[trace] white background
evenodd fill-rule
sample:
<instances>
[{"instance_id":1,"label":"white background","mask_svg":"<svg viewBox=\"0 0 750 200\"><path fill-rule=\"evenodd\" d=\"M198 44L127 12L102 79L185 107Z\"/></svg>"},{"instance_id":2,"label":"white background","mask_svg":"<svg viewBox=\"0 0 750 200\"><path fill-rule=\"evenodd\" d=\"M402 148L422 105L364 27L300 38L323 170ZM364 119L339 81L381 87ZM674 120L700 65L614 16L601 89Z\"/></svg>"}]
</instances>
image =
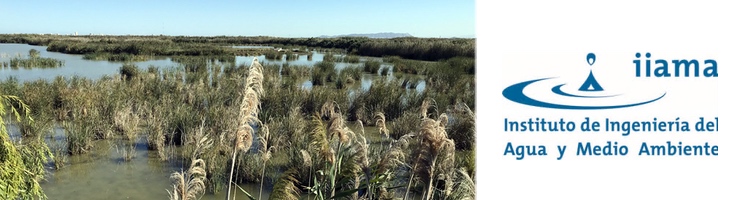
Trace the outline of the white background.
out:
<instances>
[{"instance_id":1,"label":"white background","mask_svg":"<svg viewBox=\"0 0 750 200\"><path fill-rule=\"evenodd\" d=\"M750 199L749 167L750 149L748 137L747 96L750 77L745 69L750 66L749 36L750 8L742 3L711 1L700 2L608 1L513 1L507 2L477 1L477 56L478 60L477 153L478 199ZM661 91L668 92L664 99L651 104L631 108L597 111L573 111L530 107L506 100L501 93L505 87L526 80L557 76L573 85L581 83L590 69L585 59L589 51L597 54L594 72L605 90L619 90L630 94L642 91L646 95ZM557 120L561 118L578 122L586 116L602 120L607 117L622 120L673 120L677 117L690 123L692 129L697 117L720 117L720 133L637 133L624 137L616 133L503 133L503 119L526 120L531 116ZM653 59L694 59L698 60L713 59L718 62L719 78L635 78L633 61L635 52L650 52ZM637 157L639 142L658 143L668 141L700 144L707 143L719 145L719 157ZM576 142L589 142L598 143L613 141L629 145L629 157L574 157ZM503 156L505 145L510 141L515 144L546 145L549 157L529 157L519 161L509 156ZM556 145L568 145L565 158L558 162Z\"/></svg>"}]
</instances>

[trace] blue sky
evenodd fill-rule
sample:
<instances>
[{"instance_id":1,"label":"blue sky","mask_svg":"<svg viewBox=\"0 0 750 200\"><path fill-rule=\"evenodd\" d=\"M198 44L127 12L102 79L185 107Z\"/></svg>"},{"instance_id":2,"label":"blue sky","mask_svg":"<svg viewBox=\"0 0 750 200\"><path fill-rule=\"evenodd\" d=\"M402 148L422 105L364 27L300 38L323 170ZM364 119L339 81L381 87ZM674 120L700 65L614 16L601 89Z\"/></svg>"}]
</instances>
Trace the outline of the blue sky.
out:
<instances>
[{"instance_id":1,"label":"blue sky","mask_svg":"<svg viewBox=\"0 0 750 200\"><path fill-rule=\"evenodd\" d=\"M161 34L168 35L199 35L204 36L225 35L297 37L315 37L323 35L336 35L356 33L370 33L387 32L408 33L417 37L475 37L475 2L460 0L425 0L403 1L388 0L372 1L234 1L143 1L139 0L125 1L55 1L51 0L29 1L9 1L1 0L0 5L0 33L47 33L70 34L76 32L80 34L143 35Z\"/></svg>"}]
</instances>

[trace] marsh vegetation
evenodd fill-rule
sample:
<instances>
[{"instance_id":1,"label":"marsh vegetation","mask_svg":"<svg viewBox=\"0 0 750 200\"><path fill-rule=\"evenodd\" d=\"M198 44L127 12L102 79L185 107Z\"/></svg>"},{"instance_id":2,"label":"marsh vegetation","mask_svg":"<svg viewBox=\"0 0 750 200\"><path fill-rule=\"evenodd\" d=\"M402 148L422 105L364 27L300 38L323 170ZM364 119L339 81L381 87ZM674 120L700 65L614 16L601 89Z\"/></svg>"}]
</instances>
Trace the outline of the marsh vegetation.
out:
<instances>
[{"instance_id":1,"label":"marsh vegetation","mask_svg":"<svg viewBox=\"0 0 750 200\"><path fill-rule=\"evenodd\" d=\"M20 42L49 45L47 50L90 55L105 53L129 55L170 56L180 66L143 69L131 64L123 64L116 73L96 79L59 76L50 79L23 82L11 77L0 82L0 94L15 97L26 106L14 102L2 102L10 108L25 110L12 123L19 131L0 134L5 149L23 149L44 145L41 152L29 151L27 157L41 159L22 161L34 169L34 178L23 178L14 173L12 180L43 181L44 171L64 170L72 165L69 158L92 154L106 141L117 149L118 163L134 162L140 156L154 157L165 163L178 163L178 168L162 178L171 182L160 195L172 199L230 198L315 199L474 199L475 93L473 39L469 50L426 39L404 38L424 46L423 55L384 50L406 44L360 38L317 40L269 38L201 37L71 37L24 35L3 35L0 42ZM276 44L339 49L350 54L330 54L312 66L302 66L261 63L257 59L245 64L214 62L234 53L216 44ZM373 77L368 87L352 87L365 76ZM382 59L359 56L364 54L393 55ZM146 155L136 153L141 143L150 153ZM414 84L421 81L426 85L423 90L416 90ZM16 198L18 193L0 193L2 197ZM259 185L253 191L243 188L243 184ZM44 197L41 188L30 196ZM300 82L311 81L312 87L302 87ZM336 62L353 64L339 69ZM424 58L431 61L412 60L408 58ZM290 51L281 56L289 60ZM450 51L428 50L458 48ZM7 154L0 150L0 160Z\"/></svg>"}]
</instances>

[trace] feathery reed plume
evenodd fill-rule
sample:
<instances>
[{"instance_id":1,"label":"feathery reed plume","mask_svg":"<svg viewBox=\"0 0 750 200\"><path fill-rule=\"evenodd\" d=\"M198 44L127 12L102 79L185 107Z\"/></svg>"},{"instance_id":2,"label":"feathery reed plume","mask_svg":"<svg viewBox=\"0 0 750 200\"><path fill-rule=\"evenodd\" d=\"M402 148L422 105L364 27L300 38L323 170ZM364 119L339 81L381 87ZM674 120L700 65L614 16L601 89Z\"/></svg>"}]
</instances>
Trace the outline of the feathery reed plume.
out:
<instances>
[{"instance_id":1,"label":"feathery reed plume","mask_svg":"<svg viewBox=\"0 0 750 200\"><path fill-rule=\"evenodd\" d=\"M195 144L191 158L191 164L187 172L174 172L170 177L173 183L173 190L169 194L170 200L196 200L201 198L205 191L206 187L205 183L206 181L206 165L203 159L199 158L202 153L214 143L212 142L204 132L204 123L202 123L198 130L193 135L193 140Z\"/></svg>"},{"instance_id":2,"label":"feathery reed plume","mask_svg":"<svg viewBox=\"0 0 750 200\"><path fill-rule=\"evenodd\" d=\"M424 100L419 110L420 110L421 117L424 119L429 117L428 114L430 108L433 107L433 103L434 99L432 101L428 100Z\"/></svg>"},{"instance_id":3,"label":"feathery reed plume","mask_svg":"<svg viewBox=\"0 0 750 200\"><path fill-rule=\"evenodd\" d=\"M240 127L235 136L235 147L244 152L248 150L252 144L253 134L253 130L250 124L255 124L260 123L258 116L261 105L260 99L264 92L263 87L263 80L264 78L262 65L258 61L256 57L248 72L243 89L242 100L240 107L239 126Z\"/></svg>"},{"instance_id":4,"label":"feathery reed plume","mask_svg":"<svg viewBox=\"0 0 750 200\"><path fill-rule=\"evenodd\" d=\"M350 137L355 134L347 127L346 127L344 119L340 114L334 114L330 121L329 122L328 126L329 138L333 139L334 135L335 136L339 139L339 143L342 144L346 143L348 146L350 143Z\"/></svg>"},{"instance_id":5,"label":"feathery reed plume","mask_svg":"<svg viewBox=\"0 0 750 200\"><path fill-rule=\"evenodd\" d=\"M414 136L414 133L410 133L400 137L400 138L393 143L396 145L393 145L385 151L385 153L380 161L377 166L376 174L384 174L388 171L397 167L401 165L406 165L405 160L405 155L404 151L407 147L410 139Z\"/></svg>"},{"instance_id":6,"label":"feathery reed plume","mask_svg":"<svg viewBox=\"0 0 750 200\"><path fill-rule=\"evenodd\" d=\"M458 181L453 187L453 192L445 198L448 200L471 200L475 199L476 194L475 185L474 181L465 168L460 168L462 169L457 169L458 173L457 177Z\"/></svg>"},{"instance_id":7,"label":"feathery reed plume","mask_svg":"<svg viewBox=\"0 0 750 200\"><path fill-rule=\"evenodd\" d=\"M166 141L166 137L164 127L164 120L162 116L161 110L154 107L153 111L148 115L147 126L149 133L147 138L148 148L151 150L156 150L160 159L165 160L167 159L167 155L165 154L164 145Z\"/></svg>"},{"instance_id":8,"label":"feathery reed plume","mask_svg":"<svg viewBox=\"0 0 750 200\"><path fill-rule=\"evenodd\" d=\"M172 200L195 200L199 199L205 191L205 183L206 179L205 162L201 159L196 159L198 160L193 160L188 171L186 172L174 172L170 177L173 183L173 190L169 194L169 198Z\"/></svg>"},{"instance_id":9,"label":"feathery reed plume","mask_svg":"<svg viewBox=\"0 0 750 200\"><path fill-rule=\"evenodd\" d=\"M423 191L423 196L427 199L432 199L434 192L436 179L444 181L443 185L452 184L453 172L453 168L455 161L455 142L449 138L446 131L446 126L448 122L448 118L446 114L440 114L437 119L428 118L428 110L434 102L430 100L425 100L420 109L423 117L418 135L420 143L416 150L413 151L414 164L412 166L412 174L409 181L404 199L408 199L408 193L414 176L417 175L423 184L426 184L427 189ZM444 188L446 196L450 194L452 188L448 186Z\"/></svg>"},{"instance_id":10,"label":"feathery reed plume","mask_svg":"<svg viewBox=\"0 0 750 200\"><path fill-rule=\"evenodd\" d=\"M263 163L263 167L261 171L261 177L259 197L262 197L263 186L265 173L266 163L270 160L272 151L276 149L275 148L274 146L269 147L268 144L269 131L267 126L263 126L262 129L262 137L260 137L260 149L259 149Z\"/></svg>"},{"instance_id":11,"label":"feathery reed plume","mask_svg":"<svg viewBox=\"0 0 750 200\"><path fill-rule=\"evenodd\" d=\"M192 135L195 146L193 150L193 155L192 153L191 159L198 159L199 156L209 148L213 145L213 140L209 139L208 135L204 132L205 126L205 120L203 120L197 131L195 131Z\"/></svg>"},{"instance_id":12,"label":"feathery reed plume","mask_svg":"<svg viewBox=\"0 0 750 200\"><path fill-rule=\"evenodd\" d=\"M300 150L300 153L302 157L303 161L303 167L307 168L308 170L308 181L307 185L312 185L312 181L313 175L312 176L313 170L312 165L313 167L312 159L310 155L307 151L303 149L304 150Z\"/></svg>"},{"instance_id":13,"label":"feathery reed plume","mask_svg":"<svg viewBox=\"0 0 750 200\"><path fill-rule=\"evenodd\" d=\"M368 186L368 189L371 189L370 187L371 173L369 155L369 145L365 136L364 129L362 122L358 120L358 124L361 126L362 134L357 135L359 139L355 141L355 145L354 160L356 163L358 169L364 172L366 182ZM359 177L358 175L354 175L354 188L358 188L360 184ZM357 199L357 194L353 194L353 199ZM373 190L368 190L369 191Z\"/></svg>"},{"instance_id":14,"label":"feathery reed plume","mask_svg":"<svg viewBox=\"0 0 750 200\"><path fill-rule=\"evenodd\" d=\"M327 101L322 105L321 110L321 117L324 119L329 119L333 117L338 111L339 109L338 104L334 101Z\"/></svg>"},{"instance_id":15,"label":"feathery reed plume","mask_svg":"<svg viewBox=\"0 0 750 200\"><path fill-rule=\"evenodd\" d=\"M428 118L423 120L419 134L422 140L421 144L416 151L419 154L417 164L414 168L415 171L421 179L422 183L426 184L428 190L424 190L426 199L432 199L434 191L435 183L436 179L444 181L447 184L452 184L452 168L454 164L455 150L455 145L453 140L448 139L443 120L448 118L444 114L440 116L440 121ZM450 187L445 187L445 194L450 194Z\"/></svg>"},{"instance_id":16,"label":"feathery reed plume","mask_svg":"<svg viewBox=\"0 0 750 200\"><path fill-rule=\"evenodd\" d=\"M249 69L248 74L245 80L240 107L239 122L238 129L234 138L234 149L232 155L232 160L227 191L227 199L229 199L231 195L232 181L236 159L237 151L245 152L251 148L253 136L253 130L250 124L261 124L260 120L258 116L261 104L260 99L264 92L263 87L263 81L264 77L263 72L263 67L255 57L252 64Z\"/></svg>"},{"instance_id":17,"label":"feathery reed plume","mask_svg":"<svg viewBox=\"0 0 750 200\"><path fill-rule=\"evenodd\" d=\"M389 130L387 129L386 124L386 119L383 112L378 112L375 114L375 118L376 122L375 123L378 128L379 133L380 133L383 138L390 138Z\"/></svg>"},{"instance_id":18,"label":"feathery reed plume","mask_svg":"<svg viewBox=\"0 0 750 200\"><path fill-rule=\"evenodd\" d=\"M315 114L310 124L311 136L311 142L314 147L317 154L322 155L325 160L330 163L333 163L334 159L333 151L332 153L331 150L326 131L325 127L321 118L318 114Z\"/></svg>"},{"instance_id":19,"label":"feathery reed plume","mask_svg":"<svg viewBox=\"0 0 750 200\"><path fill-rule=\"evenodd\" d=\"M281 177L275 184L272 192L269 199L288 200L298 200L300 192L296 185L298 181L295 177L297 172L293 169L287 169Z\"/></svg>"},{"instance_id":20,"label":"feathery reed plume","mask_svg":"<svg viewBox=\"0 0 750 200\"><path fill-rule=\"evenodd\" d=\"M303 159L303 167L311 167L312 165L312 160L310 154L305 150L300 150L301 155Z\"/></svg>"}]
</instances>

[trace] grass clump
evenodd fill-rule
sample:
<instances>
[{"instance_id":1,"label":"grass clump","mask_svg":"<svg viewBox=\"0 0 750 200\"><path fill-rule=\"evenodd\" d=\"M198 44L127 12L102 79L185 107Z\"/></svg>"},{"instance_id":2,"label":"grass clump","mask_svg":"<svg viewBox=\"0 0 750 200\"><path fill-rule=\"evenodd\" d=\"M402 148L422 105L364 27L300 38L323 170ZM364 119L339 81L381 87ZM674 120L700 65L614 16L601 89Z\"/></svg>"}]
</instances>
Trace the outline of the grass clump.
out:
<instances>
[{"instance_id":1,"label":"grass clump","mask_svg":"<svg viewBox=\"0 0 750 200\"><path fill-rule=\"evenodd\" d=\"M323 62L319 62L314 65L312 71L312 81L313 85L323 85L327 82L332 82L335 80L336 76L335 67L334 69L335 64L332 62L325 61Z\"/></svg>"},{"instance_id":2,"label":"grass clump","mask_svg":"<svg viewBox=\"0 0 750 200\"><path fill-rule=\"evenodd\" d=\"M120 69L120 74L124 79L129 81L133 79L138 77L140 73L140 71L136 65L132 64L124 64Z\"/></svg>"},{"instance_id":3,"label":"grass clump","mask_svg":"<svg viewBox=\"0 0 750 200\"><path fill-rule=\"evenodd\" d=\"M63 66L64 62L60 60L51 58L46 58L40 57L40 53L35 49L30 49L29 53L27 58L17 57L11 58L8 63L3 63L3 66L8 66L13 69L17 69L22 68L26 69L39 68L55 68Z\"/></svg>"},{"instance_id":4,"label":"grass clump","mask_svg":"<svg viewBox=\"0 0 750 200\"><path fill-rule=\"evenodd\" d=\"M351 82L347 80L360 81L362 77L363 69L359 67L355 66L348 66L342 69L341 68L340 75L345 79L347 83L351 83Z\"/></svg>"},{"instance_id":5,"label":"grass clump","mask_svg":"<svg viewBox=\"0 0 750 200\"><path fill-rule=\"evenodd\" d=\"M372 74L378 74L378 73L380 69L381 62L371 59L368 60L364 62L364 71Z\"/></svg>"}]
</instances>

